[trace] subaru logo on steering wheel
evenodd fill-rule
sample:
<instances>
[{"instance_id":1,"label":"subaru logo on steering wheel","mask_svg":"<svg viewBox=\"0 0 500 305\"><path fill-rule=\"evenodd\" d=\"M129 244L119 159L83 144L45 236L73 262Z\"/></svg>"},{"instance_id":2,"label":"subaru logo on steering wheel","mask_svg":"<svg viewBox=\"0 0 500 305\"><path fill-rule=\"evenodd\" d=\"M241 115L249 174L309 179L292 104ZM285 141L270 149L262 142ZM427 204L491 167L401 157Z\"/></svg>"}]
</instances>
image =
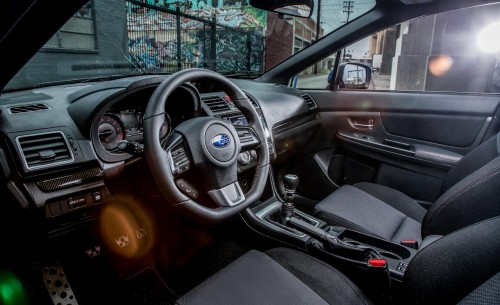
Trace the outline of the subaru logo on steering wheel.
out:
<instances>
[{"instance_id":1,"label":"subaru logo on steering wheel","mask_svg":"<svg viewBox=\"0 0 500 305\"><path fill-rule=\"evenodd\" d=\"M216 135L212 140L212 145L217 148L223 148L229 145L230 141L230 137L226 134L218 134L220 135Z\"/></svg>"}]
</instances>

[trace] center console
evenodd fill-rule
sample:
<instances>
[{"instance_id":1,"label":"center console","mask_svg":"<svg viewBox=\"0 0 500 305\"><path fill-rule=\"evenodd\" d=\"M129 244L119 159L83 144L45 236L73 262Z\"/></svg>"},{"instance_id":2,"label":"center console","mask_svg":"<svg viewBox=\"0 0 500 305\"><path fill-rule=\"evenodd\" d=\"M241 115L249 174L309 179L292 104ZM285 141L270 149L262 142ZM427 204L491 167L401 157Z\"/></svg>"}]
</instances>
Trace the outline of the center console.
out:
<instances>
[{"instance_id":1,"label":"center console","mask_svg":"<svg viewBox=\"0 0 500 305\"><path fill-rule=\"evenodd\" d=\"M342 227L330 225L316 218L293 207L293 199L298 180L297 176L287 175L284 178L285 193L284 200L280 200L274 197L244 213L244 219L248 222L262 234L294 246L302 248L312 255L332 264L341 265L350 269L354 269L363 276L375 279L371 282L384 286L389 287L393 284L401 282L408 265L417 252L413 247L398 244L373 236Z\"/></svg>"}]
</instances>

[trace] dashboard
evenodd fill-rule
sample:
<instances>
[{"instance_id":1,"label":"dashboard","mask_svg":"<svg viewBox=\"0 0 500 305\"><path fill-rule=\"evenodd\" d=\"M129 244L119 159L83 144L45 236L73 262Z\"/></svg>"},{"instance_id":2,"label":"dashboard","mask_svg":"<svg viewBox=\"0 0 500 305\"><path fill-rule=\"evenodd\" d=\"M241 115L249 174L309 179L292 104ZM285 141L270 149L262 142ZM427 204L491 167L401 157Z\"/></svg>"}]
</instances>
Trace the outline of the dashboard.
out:
<instances>
[{"instance_id":1,"label":"dashboard","mask_svg":"<svg viewBox=\"0 0 500 305\"><path fill-rule=\"evenodd\" d=\"M105 203L116 194L111 189L113 179L124 178L125 168L143 159L143 125L144 113L152 94L166 76L138 76L87 84L62 85L3 94L0 98L0 164L9 191L22 207L28 209L32 207L43 210L45 219L54 225L47 228L50 234L58 234L66 228L66 224L76 225L91 215L90 210ZM270 146L271 162L285 162L291 158L293 150L301 143L306 143L320 122L314 102L302 92L295 89L247 80L233 79L234 83L243 90L249 98L263 123L266 140ZM165 122L158 132L159 139L167 139L174 129L184 121L201 116L210 116L230 122L236 128L242 149L238 159L238 174L243 189L253 175L258 157L252 148L256 143L246 118L224 91L206 84L186 83L176 89L168 98L165 110Z\"/></svg>"}]
</instances>

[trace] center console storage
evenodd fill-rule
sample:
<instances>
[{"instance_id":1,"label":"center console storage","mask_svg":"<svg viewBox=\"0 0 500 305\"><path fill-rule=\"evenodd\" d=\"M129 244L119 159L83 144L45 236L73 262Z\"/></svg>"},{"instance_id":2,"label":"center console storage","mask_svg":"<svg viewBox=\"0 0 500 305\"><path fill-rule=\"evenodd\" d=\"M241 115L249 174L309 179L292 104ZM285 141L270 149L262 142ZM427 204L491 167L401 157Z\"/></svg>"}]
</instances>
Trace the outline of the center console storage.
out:
<instances>
[{"instance_id":1,"label":"center console storage","mask_svg":"<svg viewBox=\"0 0 500 305\"><path fill-rule=\"evenodd\" d=\"M350 268L354 268L369 271L372 267L369 263L369 259L376 259L385 260L385 268L390 276L391 281L401 281L408 264L417 252L416 249L401 245L370 235L338 226L330 226L324 222L314 217L296 209L292 217L288 217L285 224L279 221L283 203L275 199L254 208L251 213L246 213L247 219L261 229L265 230L268 236L305 249L311 254L325 261L339 263Z\"/></svg>"},{"instance_id":2,"label":"center console storage","mask_svg":"<svg viewBox=\"0 0 500 305\"><path fill-rule=\"evenodd\" d=\"M373 249L380 257L386 261L388 270L392 280L401 281L408 264L415 254L417 250L400 245L369 235L341 227L328 227L324 230L331 232L336 232L332 234L340 241L351 246L364 248L367 247ZM324 243L318 240L311 240L310 246L310 250L324 258L329 258L335 261L341 261L349 263L354 267L368 270L370 266L367 263L370 256L355 256L347 254L344 252L336 251Z\"/></svg>"}]
</instances>

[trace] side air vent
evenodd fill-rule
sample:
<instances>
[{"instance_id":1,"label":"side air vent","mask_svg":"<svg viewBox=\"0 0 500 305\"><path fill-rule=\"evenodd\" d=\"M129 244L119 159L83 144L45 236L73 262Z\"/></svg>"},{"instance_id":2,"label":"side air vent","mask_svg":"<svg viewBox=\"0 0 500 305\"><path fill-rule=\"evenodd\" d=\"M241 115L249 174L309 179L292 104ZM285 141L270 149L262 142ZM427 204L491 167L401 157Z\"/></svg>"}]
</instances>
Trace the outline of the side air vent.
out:
<instances>
[{"instance_id":1,"label":"side air vent","mask_svg":"<svg viewBox=\"0 0 500 305\"><path fill-rule=\"evenodd\" d=\"M16 140L24 161L28 169L34 169L44 167L54 166L60 164L73 162L74 158L64 134L61 132L50 132L44 133L17 137Z\"/></svg>"},{"instance_id":2,"label":"side air vent","mask_svg":"<svg viewBox=\"0 0 500 305\"><path fill-rule=\"evenodd\" d=\"M13 106L9 107L8 108L9 113L13 114L30 112L44 110L50 109L50 107L44 104L38 103L34 104L26 104L17 106Z\"/></svg>"},{"instance_id":3,"label":"side air vent","mask_svg":"<svg viewBox=\"0 0 500 305\"><path fill-rule=\"evenodd\" d=\"M215 96L211 97L207 97L202 99L202 103L203 102L209 107L212 112L213 113L217 113L230 110L230 107L227 102L222 98L218 96Z\"/></svg>"},{"instance_id":4,"label":"side air vent","mask_svg":"<svg viewBox=\"0 0 500 305\"><path fill-rule=\"evenodd\" d=\"M247 97L255 108L259 108L259 106L256 101L253 97L247 94L246 95Z\"/></svg>"},{"instance_id":5,"label":"side air vent","mask_svg":"<svg viewBox=\"0 0 500 305\"><path fill-rule=\"evenodd\" d=\"M301 96L307 105L310 110L318 108L316 103L310 95L306 94L302 95Z\"/></svg>"}]
</instances>

